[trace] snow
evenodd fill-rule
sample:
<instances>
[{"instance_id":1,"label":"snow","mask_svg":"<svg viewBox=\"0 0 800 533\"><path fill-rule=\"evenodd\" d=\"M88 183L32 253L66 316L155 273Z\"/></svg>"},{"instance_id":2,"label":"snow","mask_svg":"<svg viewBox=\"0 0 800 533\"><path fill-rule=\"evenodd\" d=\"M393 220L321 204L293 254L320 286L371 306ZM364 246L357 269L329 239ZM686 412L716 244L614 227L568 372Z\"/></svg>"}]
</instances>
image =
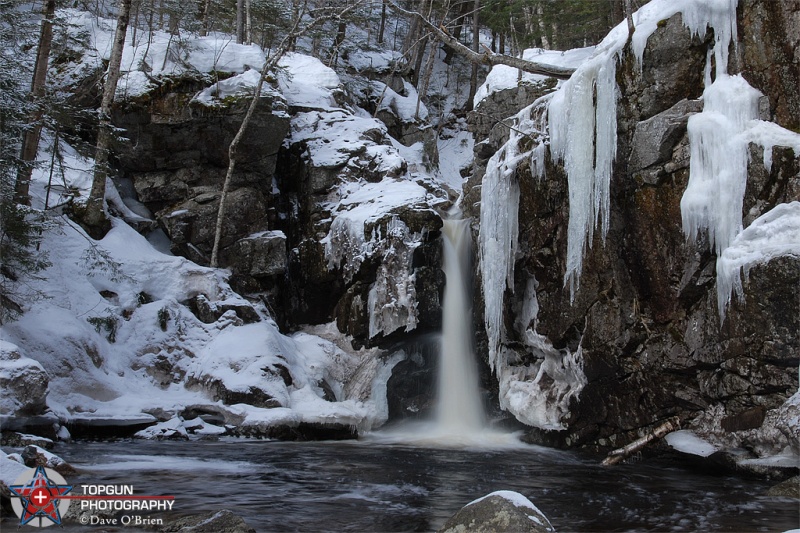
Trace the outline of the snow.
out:
<instances>
[{"instance_id":1,"label":"snow","mask_svg":"<svg viewBox=\"0 0 800 533\"><path fill-rule=\"evenodd\" d=\"M345 390L343 381L362 358L345 354L328 341L312 336L286 337L269 318L246 326L229 310L211 325L200 322L182 302L201 294L213 305L250 305L229 288L224 271L197 266L184 258L161 254L129 226L117 221L104 239L94 242L67 220L61 219L43 234L43 248L59 259L31 286L45 297L28 303L20 320L2 326L4 343L24 347L50 375L48 407L63 422L82 420L120 423L157 421L149 412L178 413L187 406L202 406L233 421L262 420L290 420L294 423L319 420L321 415L370 428L383 418L369 397L328 402L322 399L321 379L327 380L333 390ZM225 406L213 399L213 388L205 386L216 379L230 391L246 392L252 386L274 396L285 407L282 411L245 406ZM273 372L278 364L286 366L293 380L288 386ZM147 293L149 303L142 303L141 293ZM165 330L158 326L166 316ZM154 431L180 428L158 427ZM97 329L89 320L98 319Z\"/></svg>"},{"instance_id":2,"label":"snow","mask_svg":"<svg viewBox=\"0 0 800 533\"><path fill-rule=\"evenodd\" d=\"M372 88L373 92L380 95L377 105L377 111L386 110L406 123L414 123L426 119L429 113L427 108L423 103L419 101L419 96L416 89L411 83L404 81L404 88L405 96L399 94L382 82L376 81L372 81Z\"/></svg>"},{"instance_id":3,"label":"snow","mask_svg":"<svg viewBox=\"0 0 800 533\"><path fill-rule=\"evenodd\" d=\"M14 460L7 454L4 451L0 450L0 482L3 482L6 486L13 485L19 476L31 470L23 464Z\"/></svg>"},{"instance_id":4,"label":"snow","mask_svg":"<svg viewBox=\"0 0 800 533\"><path fill-rule=\"evenodd\" d=\"M339 89L341 82L338 76L331 68L327 67L317 58L297 53L286 53L278 63L278 85L290 106L303 108L325 110L335 109L339 107L334 97L334 91Z\"/></svg>"},{"instance_id":5,"label":"snow","mask_svg":"<svg viewBox=\"0 0 800 533\"><path fill-rule=\"evenodd\" d=\"M332 210L333 222L327 235L323 240L329 268L343 267L346 281L357 271L363 261L375 253L388 230L374 224L395 210L405 207L426 208L436 200L426 189L414 181L387 177L378 183L345 183L340 186L340 200ZM373 225L372 232L367 234L367 224Z\"/></svg>"},{"instance_id":6,"label":"snow","mask_svg":"<svg viewBox=\"0 0 800 533\"><path fill-rule=\"evenodd\" d=\"M460 195L462 190L465 179L462 175L462 170L471 171L474 155L474 135L465 129L467 124L463 121L458 123L456 129L444 129L438 140L439 164L438 170L439 181Z\"/></svg>"},{"instance_id":7,"label":"snow","mask_svg":"<svg viewBox=\"0 0 800 533\"><path fill-rule=\"evenodd\" d=\"M753 266L765 263L777 257L790 255L800 259L800 202L796 201L789 203L781 204L754 220L751 225L736 236L728 247L723 250L716 263L718 307L723 321L725 310L731 298L732 293L741 298L743 294L743 285L742 276L746 282L750 270Z\"/></svg>"},{"instance_id":8,"label":"snow","mask_svg":"<svg viewBox=\"0 0 800 533\"><path fill-rule=\"evenodd\" d=\"M131 27L127 33L121 64L121 75L117 89L116 98L134 98L156 87L156 77L177 75L190 70L202 73L217 72L239 74L251 69L260 70L265 62L265 54L259 46L237 44L229 34L213 33L205 37L189 34L177 37L160 30L145 32ZM79 79L82 73L95 68L102 68L104 62L110 58L116 21L95 16L77 9L62 9L58 13L68 27L72 37L79 41L87 39L87 48L80 62L70 67L70 71L58 73L62 80Z\"/></svg>"},{"instance_id":9,"label":"snow","mask_svg":"<svg viewBox=\"0 0 800 533\"><path fill-rule=\"evenodd\" d=\"M521 72L515 68L504 65L497 65L492 68L483 84L477 89L474 99L474 108L478 108L480 103L493 93L508 89L514 89L523 84L541 84L552 78L542 75ZM540 48L526 49L523 53L523 59L533 62L569 68L575 68L594 53L595 46L564 51L548 50Z\"/></svg>"},{"instance_id":10,"label":"snow","mask_svg":"<svg viewBox=\"0 0 800 533\"><path fill-rule=\"evenodd\" d=\"M215 106L224 105L225 99L239 97L251 97L260 79L260 72L253 70L249 70L245 72L224 80L217 82L196 94L193 100L208 106ZM275 96L275 92L268 85L264 84L261 92L262 96Z\"/></svg>"},{"instance_id":11,"label":"snow","mask_svg":"<svg viewBox=\"0 0 800 533\"><path fill-rule=\"evenodd\" d=\"M665 440L672 448L680 452L688 454L695 455L702 457L707 457L719 450L715 446L698 436L690 430L679 430L666 435Z\"/></svg>"}]
</instances>

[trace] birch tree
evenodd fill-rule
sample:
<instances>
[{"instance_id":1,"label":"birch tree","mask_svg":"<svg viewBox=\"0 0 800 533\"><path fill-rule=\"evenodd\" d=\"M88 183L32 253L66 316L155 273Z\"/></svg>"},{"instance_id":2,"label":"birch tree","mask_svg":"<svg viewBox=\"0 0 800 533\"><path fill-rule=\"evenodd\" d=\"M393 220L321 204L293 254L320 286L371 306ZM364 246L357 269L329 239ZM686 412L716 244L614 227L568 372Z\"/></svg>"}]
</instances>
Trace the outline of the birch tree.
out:
<instances>
[{"instance_id":1,"label":"birch tree","mask_svg":"<svg viewBox=\"0 0 800 533\"><path fill-rule=\"evenodd\" d=\"M98 134L95 153L95 161L93 181L85 215L83 220L95 237L104 234L108 227L108 221L105 210L105 202L106 182L108 174L109 151L112 138L111 110L120 74L120 68L130 14L132 0L120 0L118 6L118 13L117 24L101 104Z\"/></svg>"}]
</instances>

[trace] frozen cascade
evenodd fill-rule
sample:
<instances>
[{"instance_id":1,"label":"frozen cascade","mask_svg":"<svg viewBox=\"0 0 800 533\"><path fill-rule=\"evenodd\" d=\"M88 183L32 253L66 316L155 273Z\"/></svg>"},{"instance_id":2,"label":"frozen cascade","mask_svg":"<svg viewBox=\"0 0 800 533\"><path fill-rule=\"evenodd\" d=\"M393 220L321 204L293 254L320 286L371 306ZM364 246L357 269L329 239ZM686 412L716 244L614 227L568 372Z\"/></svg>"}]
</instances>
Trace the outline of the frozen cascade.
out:
<instances>
[{"instance_id":1,"label":"frozen cascade","mask_svg":"<svg viewBox=\"0 0 800 533\"><path fill-rule=\"evenodd\" d=\"M589 59L551 99L549 111L549 122L551 138L551 150L554 160L563 162L568 178L570 213L568 227L567 263L564 284L569 285L571 301L578 287L583 255L587 242L591 248L593 230L600 221L603 239L607 234L609 222L609 195L612 166L616 153L616 107L618 92L615 80L616 68L616 53L605 53Z\"/></svg>"},{"instance_id":2,"label":"frozen cascade","mask_svg":"<svg viewBox=\"0 0 800 533\"><path fill-rule=\"evenodd\" d=\"M489 343L489 365L497 370L497 353L503 334L503 301L506 288L513 291L514 279L514 258L516 254L518 230L519 186L515 174L518 164L527 157L531 158L530 168L535 177L542 177L544 173L544 152L541 148L545 130L546 107L551 95L546 95L537 100L514 117L509 140L489 161L482 183L481 196L479 248L480 266L485 304L485 325ZM532 152L519 152L520 141L527 136L540 138Z\"/></svg>"},{"instance_id":3,"label":"frozen cascade","mask_svg":"<svg viewBox=\"0 0 800 533\"><path fill-rule=\"evenodd\" d=\"M444 270L446 277L443 311L443 325L439 377L437 420L440 432L449 435L469 435L481 430L486 423L478 383L476 363L472 348L471 305L469 274L470 270L471 240L469 220L452 218L443 221Z\"/></svg>"},{"instance_id":4,"label":"frozen cascade","mask_svg":"<svg viewBox=\"0 0 800 533\"><path fill-rule=\"evenodd\" d=\"M742 134L749 122L758 118L758 104L761 93L753 88L740 76L718 75L714 83L704 91L704 112L689 117L688 126L690 149L690 173L689 182L681 201L683 229L689 239L695 240L702 231L707 231L709 242L718 255L729 245L742 228L742 204L747 179L748 141Z\"/></svg>"}]
</instances>

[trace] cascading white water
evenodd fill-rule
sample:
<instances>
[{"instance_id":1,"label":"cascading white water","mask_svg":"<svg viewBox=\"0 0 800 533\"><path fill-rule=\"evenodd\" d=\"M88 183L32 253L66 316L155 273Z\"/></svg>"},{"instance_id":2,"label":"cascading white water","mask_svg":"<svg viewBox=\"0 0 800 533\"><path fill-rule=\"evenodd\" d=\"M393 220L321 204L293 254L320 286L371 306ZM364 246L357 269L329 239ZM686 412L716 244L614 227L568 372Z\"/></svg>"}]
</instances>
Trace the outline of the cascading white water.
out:
<instances>
[{"instance_id":1,"label":"cascading white water","mask_svg":"<svg viewBox=\"0 0 800 533\"><path fill-rule=\"evenodd\" d=\"M478 382L477 370L472 348L472 332L470 281L470 268L471 238L469 221L453 217L443 221L443 232L444 268L446 283L444 294L443 317L437 414L438 429L441 433L449 435L471 435L485 427L485 420Z\"/></svg>"}]
</instances>

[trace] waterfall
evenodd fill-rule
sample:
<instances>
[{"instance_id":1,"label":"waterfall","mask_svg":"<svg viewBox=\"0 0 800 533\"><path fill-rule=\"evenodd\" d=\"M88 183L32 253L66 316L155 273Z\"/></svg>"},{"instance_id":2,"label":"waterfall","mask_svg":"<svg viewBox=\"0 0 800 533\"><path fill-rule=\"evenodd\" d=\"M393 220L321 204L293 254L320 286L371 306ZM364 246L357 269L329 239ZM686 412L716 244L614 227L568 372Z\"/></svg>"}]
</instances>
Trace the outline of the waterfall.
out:
<instances>
[{"instance_id":1,"label":"waterfall","mask_svg":"<svg viewBox=\"0 0 800 533\"><path fill-rule=\"evenodd\" d=\"M471 237L469 221L452 216L443 221L444 270L446 278L443 311L443 325L439 374L438 402L436 415L439 432L448 435L469 435L482 430L486 424L478 382L478 376L472 345L473 341L470 268L471 248Z\"/></svg>"}]
</instances>

